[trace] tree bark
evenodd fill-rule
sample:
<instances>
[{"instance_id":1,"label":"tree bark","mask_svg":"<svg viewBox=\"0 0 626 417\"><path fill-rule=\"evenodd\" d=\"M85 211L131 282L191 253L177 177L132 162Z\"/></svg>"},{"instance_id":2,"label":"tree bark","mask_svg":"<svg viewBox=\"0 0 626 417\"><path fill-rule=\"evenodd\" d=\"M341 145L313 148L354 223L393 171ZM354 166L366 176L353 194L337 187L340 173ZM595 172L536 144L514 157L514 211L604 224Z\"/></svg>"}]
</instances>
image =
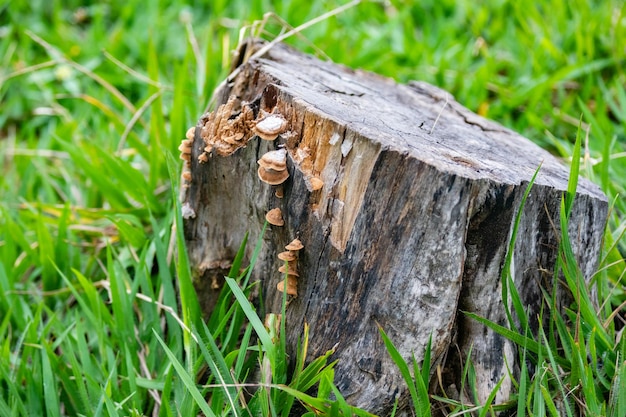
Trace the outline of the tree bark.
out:
<instances>
[{"instance_id":1,"label":"tree bark","mask_svg":"<svg viewBox=\"0 0 626 417\"><path fill-rule=\"evenodd\" d=\"M514 369L518 361L514 344L460 313L468 310L503 325L507 324L502 298L501 276L515 218L526 186L539 166L540 170L523 211L514 253L514 281L531 318L541 310L541 288L551 291L558 245L560 200L567 187L568 171L556 158L516 133L469 111L444 91L420 81L402 85L384 77L322 61L278 43L264 55L244 61L215 93L216 111L203 115L196 128L183 193L186 238L198 292L206 312L210 312L224 273L248 231L252 243L259 238L268 210L278 207L282 210L285 226L269 226L253 275L261 284L266 312L280 312L281 297L276 284L283 279L277 254L296 236L305 246L298 254L297 296L287 305L287 343L293 353L305 321L310 325L309 355L319 356L336 345L336 384L350 403L376 413L388 415L397 396L406 397L406 387L383 345L377 326L381 326L407 360L413 353L419 362L431 336L433 360L444 367L449 385L460 382L460 367L470 351L481 401L503 377L497 400L507 399L513 388L506 367ZM584 275L589 278L596 267L608 202L596 185L580 179L569 232ZM286 148L288 179L279 187L263 183L257 175L258 161L266 151ZM284 116L286 128L274 142L257 138L254 124L268 114ZM284 198L276 197L276 188L282 188Z\"/></svg>"}]
</instances>

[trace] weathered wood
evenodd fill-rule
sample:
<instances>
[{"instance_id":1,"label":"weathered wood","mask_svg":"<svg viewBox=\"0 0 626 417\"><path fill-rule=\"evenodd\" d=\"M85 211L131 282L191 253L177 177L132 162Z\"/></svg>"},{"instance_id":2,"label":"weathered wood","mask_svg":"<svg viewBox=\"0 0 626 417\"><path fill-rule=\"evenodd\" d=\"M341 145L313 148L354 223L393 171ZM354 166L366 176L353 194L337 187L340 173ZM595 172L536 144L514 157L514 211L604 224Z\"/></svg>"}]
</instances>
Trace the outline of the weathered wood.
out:
<instances>
[{"instance_id":1,"label":"weathered wood","mask_svg":"<svg viewBox=\"0 0 626 417\"><path fill-rule=\"evenodd\" d=\"M511 390L505 363L517 364L514 345L460 313L468 310L504 325L506 318L502 303L500 277L517 208L530 178L541 163L541 169L524 209L515 252L515 283L532 316L541 306L540 284L550 290L554 278L550 276L556 257L560 197L567 187L568 171L552 156L516 133L470 112L445 92L419 81L403 85L380 76L324 62L277 44L265 56L244 62L216 93L216 112L204 115L195 131L190 163L191 180L184 195L185 235L198 289L207 311L226 267L233 258L247 231L252 242L259 238L267 210L281 208L286 225L269 227L253 274L261 282L267 312L280 312L281 294L275 289L281 277L277 255L296 236L306 246L298 253L298 295L287 307L288 344L292 352L306 320L310 326L310 356L319 355L337 345L335 357L339 360L335 381L348 401L376 413L388 413L397 395L405 394L405 386L383 345L376 325L382 326L406 359L413 353L419 361L431 334L433 358L447 369L447 384L460 381L457 351L466 356L471 345L482 400L501 378L505 377L498 399L505 399ZM581 179L573 211L570 232L582 270L589 278L596 264L607 207L606 198L595 185ZM289 177L282 186L284 198L277 198L274 187L259 181L257 160L266 152L285 147ZM276 141L259 140L254 131L255 121L267 113L280 114L287 120L286 129ZM311 178L323 180L323 187L316 191Z\"/></svg>"}]
</instances>

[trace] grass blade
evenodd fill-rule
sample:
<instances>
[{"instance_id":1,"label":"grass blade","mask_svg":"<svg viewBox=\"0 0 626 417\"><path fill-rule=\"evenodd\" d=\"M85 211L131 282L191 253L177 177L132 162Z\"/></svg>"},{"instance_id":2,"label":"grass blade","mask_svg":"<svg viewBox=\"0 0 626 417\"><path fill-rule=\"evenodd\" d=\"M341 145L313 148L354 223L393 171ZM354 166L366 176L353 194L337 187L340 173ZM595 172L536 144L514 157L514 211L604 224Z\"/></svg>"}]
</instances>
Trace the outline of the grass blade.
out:
<instances>
[{"instance_id":1,"label":"grass blade","mask_svg":"<svg viewBox=\"0 0 626 417\"><path fill-rule=\"evenodd\" d=\"M184 367L178 360L172 351L167 346L155 330L154 335L164 350L171 363L174 367L178 375L182 381L186 389L194 400L202 412L207 417L211 417L215 416L202 394L198 389L194 381Z\"/></svg>"}]
</instances>

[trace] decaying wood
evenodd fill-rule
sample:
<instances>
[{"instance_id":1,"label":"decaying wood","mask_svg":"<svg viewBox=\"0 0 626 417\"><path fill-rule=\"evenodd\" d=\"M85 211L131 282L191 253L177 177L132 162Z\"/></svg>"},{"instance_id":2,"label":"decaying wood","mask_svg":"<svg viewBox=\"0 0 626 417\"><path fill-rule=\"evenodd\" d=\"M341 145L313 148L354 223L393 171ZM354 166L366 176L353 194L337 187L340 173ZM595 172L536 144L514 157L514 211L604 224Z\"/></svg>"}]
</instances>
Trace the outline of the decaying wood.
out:
<instances>
[{"instance_id":1,"label":"decaying wood","mask_svg":"<svg viewBox=\"0 0 626 417\"><path fill-rule=\"evenodd\" d=\"M513 344L460 313L467 310L506 326L500 278L516 212L528 182L541 163L541 169L524 209L514 256L514 280L532 318L541 308L541 288L551 289L556 278L551 276L557 253L560 199L567 186L568 172L554 157L521 136L464 108L445 92L419 81L401 85L387 78L325 62L278 44L262 57L242 64L215 94L216 109L202 117L195 130L183 195L186 237L197 289L208 312L223 274L248 231L252 242L259 238L267 211L279 207L285 225L268 227L253 277L261 282L266 312L280 312L281 293L276 288L285 275L277 271L285 261L277 257L294 238L299 238L305 247L297 252L289 285L297 285L297 295L287 306L288 345L293 353L305 321L310 324L310 358L337 346L336 384L348 401L375 413L388 414L397 396L406 396L405 386L382 343L377 325L384 329L407 360L414 353L419 362L431 334L433 359L445 369L447 389L460 381L459 366L470 350L482 401L503 377L497 401L507 398L512 389L506 366L514 370L518 359ZM584 275L590 277L595 268L607 209L606 198L594 184L580 180L569 232ZM286 181L276 187L260 181L258 161L266 152L286 148ZM259 139L257 123L269 114L286 120L276 140Z\"/></svg>"}]
</instances>

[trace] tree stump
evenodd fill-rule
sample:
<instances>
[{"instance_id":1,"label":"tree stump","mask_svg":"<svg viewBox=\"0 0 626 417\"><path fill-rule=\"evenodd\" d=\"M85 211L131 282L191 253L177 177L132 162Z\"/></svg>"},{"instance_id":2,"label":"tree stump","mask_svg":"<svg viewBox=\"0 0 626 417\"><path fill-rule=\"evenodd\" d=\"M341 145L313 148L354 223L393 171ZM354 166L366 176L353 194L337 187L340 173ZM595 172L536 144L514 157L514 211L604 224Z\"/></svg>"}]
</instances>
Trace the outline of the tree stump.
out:
<instances>
[{"instance_id":1,"label":"tree stump","mask_svg":"<svg viewBox=\"0 0 626 417\"><path fill-rule=\"evenodd\" d=\"M336 345L336 384L349 403L383 415L390 411L397 396L406 395L406 387L382 342L377 325L382 326L406 360L414 354L419 362L432 335L432 358L451 374L450 384L461 379L455 364L465 360L470 349L482 401L502 377L498 400L506 399L512 389L506 370L518 362L515 345L460 313L467 310L506 326L506 317L501 297L501 275L515 216L528 182L541 163L541 169L523 210L515 252L514 281L532 318L541 309L541 287L551 290L558 245L560 201L568 182L568 170L551 155L519 135L464 108L446 92L420 81L402 85L388 78L326 62L277 44L264 54L241 63L214 95L216 111L203 115L195 129L189 132L183 157L188 159L183 175L185 231L198 296L206 312L210 312L226 272L247 231L253 243L259 238L268 211L280 207L285 225L268 227L253 277L260 280L265 311L279 313L282 296L276 286L285 277L277 270L285 262L276 257L296 237L305 245L297 257L297 294L287 306L287 343L293 353L305 321L310 325L310 357L319 356ZM596 185L580 179L569 232L584 275L589 278L596 267L608 202ZM269 185L259 179L259 161L267 152L282 149L275 159L285 156L287 179L280 185ZM258 137L272 128L280 133L274 141Z\"/></svg>"}]
</instances>

